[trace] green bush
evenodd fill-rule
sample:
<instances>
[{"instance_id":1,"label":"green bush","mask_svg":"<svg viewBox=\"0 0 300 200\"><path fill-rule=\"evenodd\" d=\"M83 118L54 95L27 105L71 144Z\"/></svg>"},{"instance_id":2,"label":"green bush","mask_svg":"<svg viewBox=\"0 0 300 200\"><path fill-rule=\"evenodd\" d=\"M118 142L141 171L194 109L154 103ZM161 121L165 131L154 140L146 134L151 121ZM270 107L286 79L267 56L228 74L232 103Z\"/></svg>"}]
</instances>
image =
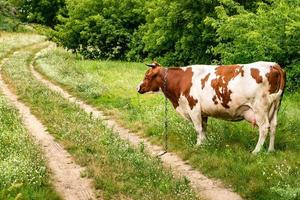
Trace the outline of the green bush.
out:
<instances>
[{"instance_id":1,"label":"green bush","mask_svg":"<svg viewBox=\"0 0 300 200\"><path fill-rule=\"evenodd\" d=\"M278 63L286 69L288 77L288 89L293 91L292 86L299 89L299 78L300 74L299 65L300 47L300 1L276 0L271 3L260 3L255 12L245 10L243 7L233 1L227 1L223 5L216 7L217 18L207 18L206 23L211 25L216 31L216 39L217 45L212 48L214 55L221 58L220 63L226 64L233 63L245 63L262 60L269 61L274 61ZM234 15L231 14L233 9L237 13Z\"/></svg>"},{"instance_id":2,"label":"green bush","mask_svg":"<svg viewBox=\"0 0 300 200\"><path fill-rule=\"evenodd\" d=\"M128 50L128 45L131 41L132 35L139 25L143 23L145 19L145 15L142 11L145 0L125 0L121 1L113 0L101 0L103 1L87 0L82 1L77 0L73 1L69 0L66 4L68 12L68 17L60 17L61 25L56 26L56 30L53 34L55 40L64 46L74 51L79 52L88 58L123 59L126 51Z\"/></svg>"},{"instance_id":3,"label":"green bush","mask_svg":"<svg viewBox=\"0 0 300 200\"><path fill-rule=\"evenodd\" d=\"M9 2L4 0L0 0L0 30L9 31L15 31L17 30L20 23L20 20L17 19L15 15L16 13L14 12L16 12L12 6Z\"/></svg>"},{"instance_id":4,"label":"green bush","mask_svg":"<svg viewBox=\"0 0 300 200\"><path fill-rule=\"evenodd\" d=\"M176 64L180 65L194 63L211 63L211 54L207 50L207 48L214 44L213 41L212 29L204 24L204 19L213 12L217 1L213 0L196 0L189 0L185 1L177 0L173 1L169 0L162 0L158 1L151 1L145 5L148 13L146 17L146 22L144 25L140 26L130 45L131 48L126 57L130 60L138 60L146 57L159 59L163 64L172 65Z\"/></svg>"},{"instance_id":5,"label":"green bush","mask_svg":"<svg viewBox=\"0 0 300 200\"><path fill-rule=\"evenodd\" d=\"M65 6L64 0L9 0L15 5L19 12L19 16L22 21L34 23L38 23L52 27L57 24L58 20L57 19L57 15L62 12L64 11L64 4Z\"/></svg>"},{"instance_id":6,"label":"green bush","mask_svg":"<svg viewBox=\"0 0 300 200\"><path fill-rule=\"evenodd\" d=\"M300 91L300 61L297 62L287 66L286 68L287 74L287 90L291 92L293 92Z\"/></svg>"}]
</instances>

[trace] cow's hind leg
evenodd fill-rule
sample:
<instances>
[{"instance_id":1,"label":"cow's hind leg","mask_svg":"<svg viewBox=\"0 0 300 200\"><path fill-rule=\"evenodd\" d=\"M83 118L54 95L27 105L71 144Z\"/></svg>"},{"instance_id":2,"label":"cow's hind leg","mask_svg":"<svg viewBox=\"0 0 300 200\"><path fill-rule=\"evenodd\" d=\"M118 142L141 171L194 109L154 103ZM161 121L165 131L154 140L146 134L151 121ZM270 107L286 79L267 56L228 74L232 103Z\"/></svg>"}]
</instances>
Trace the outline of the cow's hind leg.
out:
<instances>
[{"instance_id":1,"label":"cow's hind leg","mask_svg":"<svg viewBox=\"0 0 300 200\"><path fill-rule=\"evenodd\" d=\"M206 138L206 135L204 129L202 125L202 120L200 116L200 118L201 120L196 120L197 122L195 123L194 121L195 128L196 126L197 136L197 143L195 144L200 145L201 145Z\"/></svg>"},{"instance_id":2,"label":"cow's hind leg","mask_svg":"<svg viewBox=\"0 0 300 200\"><path fill-rule=\"evenodd\" d=\"M268 151L271 152L275 150L274 148L275 136L276 129L277 125L277 116L279 105L279 101L274 104L274 109L271 114L270 119L270 141Z\"/></svg>"},{"instance_id":3,"label":"cow's hind leg","mask_svg":"<svg viewBox=\"0 0 300 200\"><path fill-rule=\"evenodd\" d=\"M275 149L274 150L275 135L277 123L277 112L276 112L273 117L270 123L270 140L268 150L270 152L274 151Z\"/></svg>"},{"instance_id":4,"label":"cow's hind leg","mask_svg":"<svg viewBox=\"0 0 300 200\"><path fill-rule=\"evenodd\" d=\"M256 116L257 122L258 127L259 125L259 138L255 148L252 153L254 154L258 153L261 149L264 143L266 138L269 131L270 126L268 116L266 115L258 116L260 115Z\"/></svg>"}]
</instances>

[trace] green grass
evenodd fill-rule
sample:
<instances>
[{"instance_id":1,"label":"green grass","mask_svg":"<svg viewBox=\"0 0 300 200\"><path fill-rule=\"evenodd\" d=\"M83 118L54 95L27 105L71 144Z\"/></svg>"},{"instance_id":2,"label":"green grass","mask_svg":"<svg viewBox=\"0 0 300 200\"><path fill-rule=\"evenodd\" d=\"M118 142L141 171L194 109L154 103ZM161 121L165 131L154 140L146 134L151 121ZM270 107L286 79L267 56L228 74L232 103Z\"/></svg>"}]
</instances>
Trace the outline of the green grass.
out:
<instances>
[{"instance_id":1,"label":"green grass","mask_svg":"<svg viewBox=\"0 0 300 200\"><path fill-rule=\"evenodd\" d=\"M31 45L32 44L43 41L45 38L43 36L31 33L12 33L4 32L0 31L0 58L3 58L9 52L14 51L14 50L23 46Z\"/></svg>"},{"instance_id":2,"label":"green grass","mask_svg":"<svg viewBox=\"0 0 300 200\"><path fill-rule=\"evenodd\" d=\"M270 199L300 199L300 121L298 117L300 113L300 93L285 94L279 114L279 121L275 143L276 153L268 154L265 150L260 154L255 156L250 153L254 148L258 138L258 131L245 122L228 122L209 118L208 129L208 139L201 148L195 148L196 134L192 124L182 119L170 107L169 118L169 146L172 151L176 152L193 166L211 177L220 178L225 184L230 186L247 199L259 199L263 200ZM83 60L78 56L74 55L59 48L54 48L43 53L37 61L37 69L52 80L58 83L73 94L113 116L126 127L150 139L152 142L162 144L164 102L162 95L138 95L134 87L143 79L146 68L142 63L133 63L116 61L99 61Z\"/></svg>"},{"instance_id":3,"label":"green grass","mask_svg":"<svg viewBox=\"0 0 300 200\"><path fill-rule=\"evenodd\" d=\"M0 199L38 199L60 199L49 182L49 177L44 160L38 146L34 142L22 124L17 112L5 99L1 93L0 95L0 173ZM0 32L1 35L0 40L0 59L1 59L19 47L29 45L35 42L42 41L43 37L30 34L30 39L28 34L19 34Z\"/></svg>"},{"instance_id":4,"label":"green grass","mask_svg":"<svg viewBox=\"0 0 300 200\"><path fill-rule=\"evenodd\" d=\"M197 199L194 192L191 189L186 179L175 179L169 170L164 169L160 160L149 156L143 152L143 144L139 150L133 149L128 143L121 140L102 124L101 120L89 118L90 116L75 105L62 98L59 94L53 92L48 89L42 84L34 79L30 73L28 66L29 59L32 59L33 53L39 50L42 46L38 45L21 50L11 58L3 68L3 74L6 81L10 84L12 88L27 105L31 107L32 112L47 126L49 132L54 135L57 140L61 142L74 157L77 163L87 167L87 171L81 175L93 178L96 188L100 190L98 194L106 199Z\"/></svg>"},{"instance_id":5,"label":"green grass","mask_svg":"<svg viewBox=\"0 0 300 200\"><path fill-rule=\"evenodd\" d=\"M47 171L46 166L41 153L38 147L29 135L27 131L23 126L16 110L10 106L0 93L0 168L0 199L15 199L15 198L32 200L33 199L39 200L40 199L60 199L52 187L49 183L49 175Z\"/></svg>"}]
</instances>

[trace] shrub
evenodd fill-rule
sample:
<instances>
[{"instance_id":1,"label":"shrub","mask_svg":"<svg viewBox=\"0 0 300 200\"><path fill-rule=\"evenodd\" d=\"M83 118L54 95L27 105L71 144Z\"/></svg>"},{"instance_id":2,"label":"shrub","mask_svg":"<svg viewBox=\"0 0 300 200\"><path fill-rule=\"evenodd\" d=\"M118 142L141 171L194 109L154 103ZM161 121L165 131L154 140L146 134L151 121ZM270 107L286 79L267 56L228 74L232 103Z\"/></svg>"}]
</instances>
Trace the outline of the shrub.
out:
<instances>
[{"instance_id":1,"label":"shrub","mask_svg":"<svg viewBox=\"0 0 300 200\"><path fill-rule=\"evenodd\" d=\"M45 25L53 27L58 22L57 19L57 15L61 12L63 11L64 5L64 0L11 0L13 3L17 8L18 9L21 20L27 22L39 23Z\"/></svg>"},{"instance_id":2,"label":"shrub","mask_svg":"<svg viewBox=\"0 0 300 200\"><path fill-rule=\"evenodd\" d=\"M0 0L0 30L9 31L16 31L20 22L16 17L16 12L15 10L12 6L8 1Z\"/></svg>"},{"instance_id":3,"label":"shrub","mask_svg":"<svg viewBox=\"0 0 300 200\"><path fill-rule=\"evenodd\" d=\"M232 1L226 1L226 4L216 7L217 18L207 18L206 23L211 25L216 31L216 39L217 45L212 48L213 55L221 57L220 62L225 64L228 63L247 63L261 60L274 61L286 68L288 76L288 85L290 90L292 85L299 89L299 65L300 47L300 5L299 1L281 0L277 0L270 3L259 3L259 5L255 12L245 10L242 6ZM232 10L234 10L236 14L232 15Z\"/></svg>"},{"instance_id":4,"label":"shrub","mask_svg":"<svg viewBox=\"0 0 300 200\"><path fill-rule=\"evenodd\" d=\"M299 61L287 66L286 68L287 74L287 90L291 92L293 92L300 91L300 61Z\"/></svg>"},{"instance_id":5,"label":"shrub","mask_svg":"<svg viewBox=\"0 0 300 200\"><path fill-rule=\"evenodd\" d=\"M66 4L68 12L68 17L60 17L61 24L56 27L56 32L53 33L54 39L69 49L79 52L88 58L122 59L124 58L125 53L128 49L128 44L130 43L132 35L139 25L144 22L145 17L142 9L145 2L144 0L126 0L122 1L112 0L105 0L101 1L89 0L82 1L77 0L73 1L69 0Z\"/></svg>"},{"instance_id":6,"label":"shrub","mask_svg":"<svg viewBox=\"0 0 300 200\"><path fill-rule=\"evenodd\" d=\"M211 54L205 50L213 44L211 27L206 27L203 20L214 11L214 7L218 2L214 0L183 1L177 0L173 1L169 0L162 0L158 1L151 1L146 4L147 13L145 25L140 26L130 45L131 48L126 57L130 60L135 60L147 57L159 59L163 64L172 65L176 64L180 65L194 63L209 63L211 59Z\"/></svg>"}]
</instances>

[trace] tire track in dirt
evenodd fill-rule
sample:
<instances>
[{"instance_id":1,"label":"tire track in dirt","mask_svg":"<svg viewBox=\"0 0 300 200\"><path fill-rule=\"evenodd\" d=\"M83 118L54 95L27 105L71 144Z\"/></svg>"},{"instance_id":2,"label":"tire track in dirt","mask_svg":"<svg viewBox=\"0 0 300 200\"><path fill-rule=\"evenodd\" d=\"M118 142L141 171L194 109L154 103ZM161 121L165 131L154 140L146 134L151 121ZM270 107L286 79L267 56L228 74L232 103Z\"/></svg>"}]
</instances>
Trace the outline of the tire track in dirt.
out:
<instances>
[{"instance_id":1,"label":"tire track in dirt","mask_svg":"<svg viewBox=\"0 0 300 200\"><path fill-rule=\"evenodd\" d=\"M43 152L46 159L48 168L51 170L52 177L51 178L54 186L56 190L61 196L63 198L67 200L84 200L95 199L94 191L91 180L86 178L81 178L81 173L84 169L75 163L70 154L61 146L56 142L53 136L48 133L42 123L31 113L29 108L25 104L18 100L18 96L13 93L9 88L2 78L2 73L0 73L0 88L2 92L11 103L13 105L17 108L19 112L23 122L28 131L38 142L41 146ZM2 67L9 58L11 54L17 53L17 50L13 53L8 53L6 57L1 61L0 66L0 71Z\"/></svg>"},{"instance_id":2,"label":"tire track in dirt","mask_svg":"<svg viewBox=\"0 0 300 200\"><path fill-rule=\"evenodd\" d=\"M220 181L216 180L210 179L198 171L193 169L192 167L175 154L169 152L164 154L160 157L163 163L167 168L171 168L173 173L177 176L185 176L189 180L191 185L197 192L199 196L205 199L212 200L242 200L241 196L230 189L225 187ZM44 84L50 89L58 93L66 99L73 103L77 105L86 112L90 114L94 117L103 120L104 124L111 129L123 139L129 141L133 146L138 147L141 143L144 144L146 151L150 153L153 157L159 155L164 151L162 147L155 145L151 144L147 139L142 138L131 132L127 129L119 125L116 121L105 116L103 112L71 95L66 91L57 85L53 83L45 78L38 72L34 68L33 64L31 64L30 67L31 72L35 78ZM36 59L38 54L37 53L35 59Z\"/></svg>"}]
</instances>

